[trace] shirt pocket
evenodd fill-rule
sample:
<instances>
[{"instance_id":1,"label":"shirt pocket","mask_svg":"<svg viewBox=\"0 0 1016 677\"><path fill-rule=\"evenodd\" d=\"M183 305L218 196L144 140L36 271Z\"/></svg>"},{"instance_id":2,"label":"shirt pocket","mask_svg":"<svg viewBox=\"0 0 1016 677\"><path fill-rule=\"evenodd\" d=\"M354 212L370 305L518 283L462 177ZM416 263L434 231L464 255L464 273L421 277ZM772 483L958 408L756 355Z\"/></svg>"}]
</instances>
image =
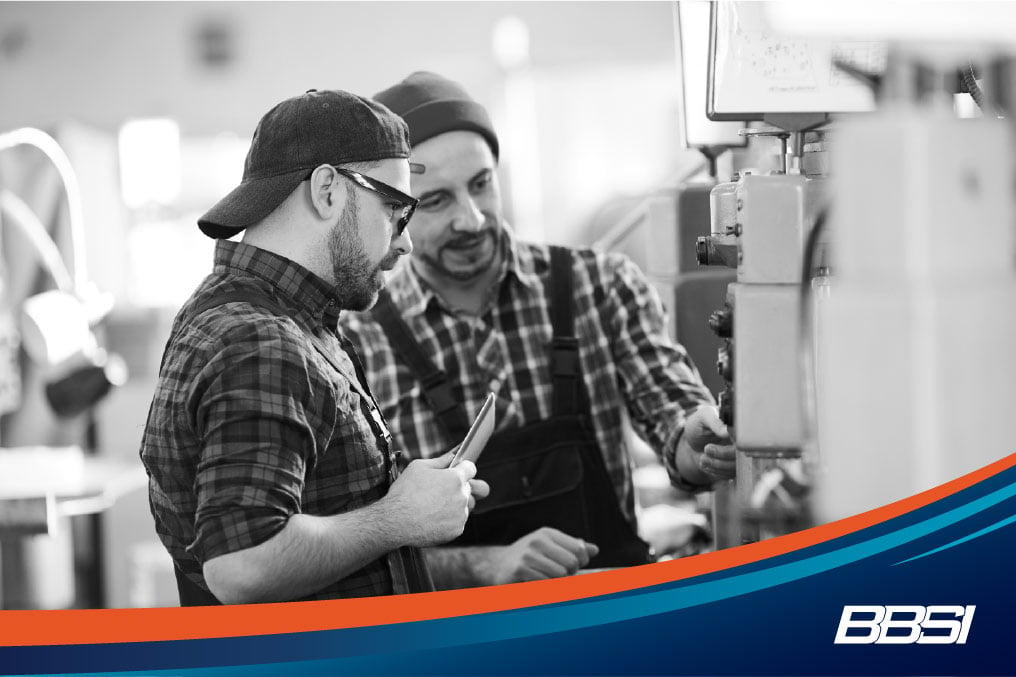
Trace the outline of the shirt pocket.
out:
<instances>
[{"instance_id":1,"label":"shirt pocket","mask_svg":"<svg viewBox=\"0 0 1016 677\"><path fill-rule=\"evenodd\" d=\"M361 404L360 395L346 384L336 394L336 422L332 435L316 468L316 484L320 493L319 499L333 505L337 504L349 510L377 498L386 485L386 468L384 454Z\"/></svg>"}]
</instances>

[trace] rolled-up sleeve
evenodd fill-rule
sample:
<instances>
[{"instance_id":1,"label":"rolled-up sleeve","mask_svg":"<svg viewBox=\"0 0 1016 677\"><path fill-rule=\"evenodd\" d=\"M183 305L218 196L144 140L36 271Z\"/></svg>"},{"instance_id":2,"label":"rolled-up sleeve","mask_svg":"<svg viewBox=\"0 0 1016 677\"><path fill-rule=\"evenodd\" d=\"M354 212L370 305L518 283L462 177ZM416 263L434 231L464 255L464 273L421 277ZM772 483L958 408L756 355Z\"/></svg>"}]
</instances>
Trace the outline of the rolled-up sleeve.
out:
<instances>
[{"instance_id":1,"label":"rolled-up sleeve","mask_svg":"<svg viewBox=\"0 0 1016 677\"><path fill-rule=\"evenodd\" d=\"M630 416L637 430L660 455L672 479L680 486L688 486L676 472L675 453L687 416L701 405L714 404L712 396L684 348L669 336L666 314L657 292L638 268L626 256L614 254L607 257L610 284L606 302L611 316L612 351Z\"/></svg>"},{"instance_id":2,"label":"rolled-up sleeve","mask_svg":"<svg viewBox=\"0 0 1016 677\"><path fill-rule=\"evenodd\" d=\"M307 468L317 456L315 432L306 409L316 400L305 357L293 344L293 338L268 325L242 327L219 340L221 348L214 352L193 385L189 409L202 448L195 475L196 512L194 540L187 549L200 562L265 542L283 529L290 516L299 512Z\"/></svg>"}]
</instances>

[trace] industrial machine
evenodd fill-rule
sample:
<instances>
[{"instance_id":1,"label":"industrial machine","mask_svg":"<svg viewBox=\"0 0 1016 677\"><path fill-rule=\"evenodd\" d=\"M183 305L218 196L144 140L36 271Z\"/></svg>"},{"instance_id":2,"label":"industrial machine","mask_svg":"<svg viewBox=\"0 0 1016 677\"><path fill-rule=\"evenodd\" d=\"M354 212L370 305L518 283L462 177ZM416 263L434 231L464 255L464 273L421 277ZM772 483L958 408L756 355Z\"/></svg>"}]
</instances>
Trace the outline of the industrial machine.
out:
<instances>
[{"instance_id":1,"label":"industrial machine","mask_svg":"<svg viewBox=\"0 0 1016 677\"><path fill-rule=\"evenodd\" d=\"M699 263L736 268L737 280L729 286L725 305L712 315L709 326L724 340L716 365L727 386L720 396L720 415L735 440L738 451L736 490L722 486L716 497L717 546L727 547L794 530L808 524L807 505L803 500L809 482L801 461L808 438L801 367L803 346L799 318L805 298L801 281L804 273L810 283L810 269L804 272L805 244L824 205L825 179L821 173L809 176L801 171L805 131L745 129L743 134L760 139L768 137L779 139L779 169L763 172L746 168L733 181L716 185L711 192L711 234L696 242ZM816 123L811 115L782 120L784 125L810 126ZM811 145L821 149L821 140Z\"/></svg>"},{"instance_id":2,"label":"industrial machine","mask_svg":"<svg viewBox=\"0 0 1016 677\"><path fill-rule=\"evenodd\" d=\"M1016 345L1016 224L1013 211L1012 60L1001 47L916 43L898 31L839 34L835 25L819 36L782 35L766 22L767 3L720 2L711 4L707 115L713 121L741 120L754 166L744 165L710 192L711 234L697 240L698 262L737 270L724 306L711 315L710 326L724 341L716 362L726 386L720 397L720 413L738 449L737 479L716 489L714 515L717 548L748 543L875 508L975 470L1016 450L1006 413L1016 405L1016 360L1004 346ZM979 106L978 118L960 118L954 103L956 93L970 94ZM799 16L785 7L776 16Z\"/></svg>"}]
</instances>

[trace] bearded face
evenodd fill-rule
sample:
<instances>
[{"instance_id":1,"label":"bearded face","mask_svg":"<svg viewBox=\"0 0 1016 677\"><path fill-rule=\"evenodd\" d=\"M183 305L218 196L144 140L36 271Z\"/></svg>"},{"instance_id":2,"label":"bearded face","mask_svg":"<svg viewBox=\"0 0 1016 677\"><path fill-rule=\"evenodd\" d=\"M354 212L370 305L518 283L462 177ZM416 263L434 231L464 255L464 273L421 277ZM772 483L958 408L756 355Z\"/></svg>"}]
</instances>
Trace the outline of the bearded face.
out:
<instances>
[{"instance_id":1,"label":"bearded face","mask_svg":"<svg viewBox=\"0 0 1016 677\"><path fill-rule=\"evenodd\" d=\"M392 269L400 255L398 251L389 250L381 261L373 263L368 256L358 235L360 209L358 196L351 198L336 225L329 234L328 243L337 297L340 308L355 311L367 310L376 302L378 294L384 285L384 271Z\"/></svg>"},{"instance_id":2,"label":"bearded face","mask_svg":"<svg viewBox=\"0 0 1016 677\"><path fill-rule=\"evenodd\" d=\"M466 282L478 277L493 267L500 249L500 242L503 231L495 218L487 215L483 229L478 232L469 232L461 233L450 231L443 233L438 242L429 242L433 248L420 248L418 258L436 272L450 279Z\"/></svg>"}]
</instances>

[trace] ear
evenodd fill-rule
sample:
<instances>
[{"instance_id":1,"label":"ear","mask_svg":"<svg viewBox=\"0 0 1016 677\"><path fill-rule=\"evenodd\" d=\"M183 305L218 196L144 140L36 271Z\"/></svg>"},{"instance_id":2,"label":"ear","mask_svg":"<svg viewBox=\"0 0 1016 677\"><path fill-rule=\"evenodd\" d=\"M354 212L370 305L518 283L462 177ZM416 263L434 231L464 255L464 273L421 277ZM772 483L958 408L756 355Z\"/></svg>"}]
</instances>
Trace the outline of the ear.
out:
<instances>
[{"instance_id":1,"label":"ear","mask_svg":"<svg viewBox=\"0 0 1016 677\"><path fill-rule=\"evenodd\" d=\"M309 199L311 208L321 220L331 220L345 208L345 204L348 194L348 187L331 166L324 164L317 167L313 172L309 181Z\"/></svg>"}]
</instances>

